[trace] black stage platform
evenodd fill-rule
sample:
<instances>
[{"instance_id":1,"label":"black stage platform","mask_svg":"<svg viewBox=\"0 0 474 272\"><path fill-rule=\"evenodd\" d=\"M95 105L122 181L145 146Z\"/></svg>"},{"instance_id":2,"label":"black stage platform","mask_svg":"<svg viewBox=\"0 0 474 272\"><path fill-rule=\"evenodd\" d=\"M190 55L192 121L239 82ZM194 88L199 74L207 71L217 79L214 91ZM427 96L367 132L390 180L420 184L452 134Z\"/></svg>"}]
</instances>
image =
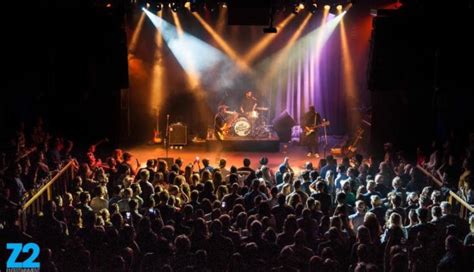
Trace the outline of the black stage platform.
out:
<instances>
[{"instance_id":1,"label":"black stage platform","mask_svg":"<svg viewBox=\"0 0 474 272\"><path fill-rule=\"evenodd\" d=\"M206 142L208 150L214 150L222 148L222 150L229 151L235 151L258 152L279 152L280 146L280 141L277 135L271 135L273 136L262 138L243 137L235 136L229 136L225 138L222 142L214 138L208 138Z\"/></svg>"}]
</instances>

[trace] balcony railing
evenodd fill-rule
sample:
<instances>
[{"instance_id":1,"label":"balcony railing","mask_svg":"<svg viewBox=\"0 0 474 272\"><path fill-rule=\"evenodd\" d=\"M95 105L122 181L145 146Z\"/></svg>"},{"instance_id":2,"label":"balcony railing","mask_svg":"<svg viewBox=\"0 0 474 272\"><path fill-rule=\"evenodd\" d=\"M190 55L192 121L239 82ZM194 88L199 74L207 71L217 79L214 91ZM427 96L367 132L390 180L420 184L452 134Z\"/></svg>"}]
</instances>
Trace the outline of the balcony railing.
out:
<instances>
[{"instance_id":1,"label":"balcony railing","mask_svg":"<svg viewBox=\"0 0 474 272\"><path fill-rule=\"evenodd\" d=\"M473 207L465 201L455 192L449 189L449 192L448 201L451 205L457 209L459 217L463 218L467 220L468 220L470 214L474 214L474 207ZM430 178L436 184L440 187L444 187L443 182L433 175L428 171L422 167L418 165L417 164L417 168L423 173Z\"/></svg>"},{"instance_id":2,"label":"balcony railing","mask_svg":"<svg viewBox=\"0 0 474 272\"><path fill-rule=\"evenodd\" d=\"M22 211L20 221L20 225L22 230L26 231L31 222L31 220L41 212L44 204L48 201L53 199L56 196L65 194L68 190L68 186L70 186L72 180L75 174L73 165L75 164L71 161L64 166L51 180L46 183L27 200L22 207Z\"/></svg>"}]
</instances>

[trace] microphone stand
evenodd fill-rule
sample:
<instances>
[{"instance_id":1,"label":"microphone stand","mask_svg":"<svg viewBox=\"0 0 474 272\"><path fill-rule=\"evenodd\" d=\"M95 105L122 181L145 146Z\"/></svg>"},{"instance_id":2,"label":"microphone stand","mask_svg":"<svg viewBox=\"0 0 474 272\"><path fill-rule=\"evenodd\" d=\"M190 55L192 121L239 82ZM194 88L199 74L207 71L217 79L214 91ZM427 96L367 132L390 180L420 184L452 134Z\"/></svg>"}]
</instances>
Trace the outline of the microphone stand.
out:
<instances>
[{"instance_id":1,"label":"microphone stand","mask_svg":"<svg viewBox=\"0 0 474 272\"><path fill-rule=\"evenodd\" d=\"M169 137L169 114L167 114L166 127L166 133L164 141L166 154L166 158L168 158L169 146L169 141L168 143Z\"/></svg>"},{"instance_id":2,"label":"microphone stand","mask_svg":"<svg viewBox=\"0 0 474 272\"><path fill-rule=\"evenodd\" d=\"M326 126L323 126L324 134L324 139L325 143L324 148L324 159L326 156L326 152L328 143L327 138L327 131ZM327 121L325 120L327 119L323 119L323 122Z\"/></svg>"}]
</instances>

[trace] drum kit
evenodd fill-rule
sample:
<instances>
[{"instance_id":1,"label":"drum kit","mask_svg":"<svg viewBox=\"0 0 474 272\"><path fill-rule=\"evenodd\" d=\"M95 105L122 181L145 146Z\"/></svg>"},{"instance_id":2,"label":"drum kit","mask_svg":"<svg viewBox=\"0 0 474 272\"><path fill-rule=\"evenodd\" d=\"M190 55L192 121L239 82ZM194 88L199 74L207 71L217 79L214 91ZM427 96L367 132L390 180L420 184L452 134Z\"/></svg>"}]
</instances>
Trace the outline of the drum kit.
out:
<instances>
[{"instance_id":1,"label":"drum kit","mask_svg":"<svg viewBox=\"0 0 474 272\"><path fill-rule=\"evenodd\" d=\"M227 111L228 116L226 122L230 128L229 135L233 136L244 137L253 137L257 138L270 136L270 131L267 125L267 121L268 117L265 113L269 111L269 108L265 107L256 107L254 111L249 112L245 113L240 113L233 111Z\"/></svg>"}]
</instances>

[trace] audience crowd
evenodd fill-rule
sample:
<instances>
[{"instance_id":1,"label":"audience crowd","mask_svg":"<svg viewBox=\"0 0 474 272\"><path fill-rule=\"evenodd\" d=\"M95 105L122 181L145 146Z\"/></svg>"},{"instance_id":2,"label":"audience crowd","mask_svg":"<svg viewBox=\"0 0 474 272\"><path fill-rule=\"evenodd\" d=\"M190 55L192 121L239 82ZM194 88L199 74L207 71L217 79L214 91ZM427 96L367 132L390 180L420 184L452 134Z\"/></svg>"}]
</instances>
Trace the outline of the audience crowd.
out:
<instances>
[{"instance_id":1,"label":"audience crowd","mask_svg":"<svg viewBox=\"0 0 474 272\"><path fill-rule=\"evenodd\" d=\"M473 155L468 151L456 147L449 141L442 146L434 144L427 156L420 150L415 161L409 161L390 144L384 145L385 157L379 161L359 154L337 160L332 155L313 163L309 161L302 167L292 167L290 159L284 157L278 169L270 169L268 159L264 156L257 163L243 157L242 165L229 166L224 158L215 166L207 159L185 162L178 158L169 166L165 160L150 159L142 167L130 153L117 149L104 160L96 159L95 145L78 159L72 155L72 142L48 136L39 120L28 140L21 125L12 142L20 155L30 148L36 148L30 155L2 162L5 170L0 173L0 244L31 241L40 244L41 271L341 271L474 271L474 215L467 220L458 216L459 206L448 202L449 190L454 191L470 205L474 204ZM73 161L76 174L66 194L56 196L44 205L41 213L33 218L25 231L19 228L20 208L26 197L69 161ZM422 167L444 182L442 187L435 185L416 166ZM2 245L0 259L4 261L8 254Z\"/></svg>"}]
</instances>

